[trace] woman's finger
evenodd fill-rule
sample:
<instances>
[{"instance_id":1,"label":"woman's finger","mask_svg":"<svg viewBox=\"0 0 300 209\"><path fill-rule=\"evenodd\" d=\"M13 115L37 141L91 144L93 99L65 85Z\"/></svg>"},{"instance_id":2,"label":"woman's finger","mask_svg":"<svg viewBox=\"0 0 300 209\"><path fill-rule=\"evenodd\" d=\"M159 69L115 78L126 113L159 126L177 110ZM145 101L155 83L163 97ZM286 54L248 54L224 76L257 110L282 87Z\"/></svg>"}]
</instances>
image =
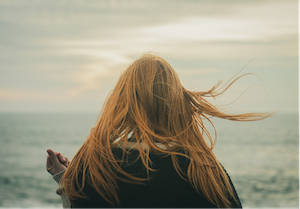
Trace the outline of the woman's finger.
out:
<instances>
[{"instance_id":1,"label":"woman's finger","mask_svg":"<svg viewBox=\"0 0 300 209\"><path fill-rule=\"evenodd\" d=\"M54 151L50 149L47 149L48 156L50 156L50 158L53 164L55 164L60 163Z\"/></svg>"},{"instance_id":2,"label":"woman's finger","mask_svg":"<svg viewBox=\"0 0 300 209\"><path fill-rule=\"evenodd\" d=\"M70 162L69 159L62 154L59 154L58 158L60 162L66 166L67 167Z\"/></svg>"},{"instance_id":3,"label":"woman's finger","mask_svg":"<svg viewBox=\"0 0 300 209\"><path fill-rule=\"evenodd\" d=\"M51 159L49 155L47 156L46 167L47 172L48 171L52 169L53 168L53 164Z\"/></svg>"}]
</instances>

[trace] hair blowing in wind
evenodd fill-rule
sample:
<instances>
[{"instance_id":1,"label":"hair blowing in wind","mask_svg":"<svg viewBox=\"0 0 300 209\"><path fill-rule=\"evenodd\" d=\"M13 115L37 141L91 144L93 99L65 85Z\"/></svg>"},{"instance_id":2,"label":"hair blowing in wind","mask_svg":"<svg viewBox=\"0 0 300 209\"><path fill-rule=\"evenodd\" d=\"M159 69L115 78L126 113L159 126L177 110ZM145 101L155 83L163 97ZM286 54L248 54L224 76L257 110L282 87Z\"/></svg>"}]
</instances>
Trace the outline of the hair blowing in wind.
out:
<instances>
[{"instance_id":1,"label":"hair blowing in wind","mask_svg":"<svg viewBox=\"0 0 300 209\"><path fill-rule=\"evenodd\" d=\"M121 166L126 160L125 156L121 159L116 159L112 151L113 147L120 147L125 150L131 147L138 150L140 159L149 173L155 171L148 153L154 153L161 156L171 156L174 168L180 176L190 182L197 192L218 207L230 207L229 197L235 199L234 194L226 173L212 151L215 142L203 124L203 119L210 121L209 117L216 117L236 121L254 121L268 117L271 113L258 113L230 114L223 112L204 98L209 97L216 97L223 93L235 80L225 86L224 91L219 91L219 84L211 89L203 92L189 91L183 87L175 71L168 62L156 55L150 54L145 54L129 66L120 77L115 87L107 98L96 123L86 140L76 154L61 180L61 186L70 199L75 198L86 198L82 191L85 181L93 186L100 195L113 206L118 206L119 202L117 180L135 184L142 184L148 180L147 178L140 178L132 174L126 173ZM189 164L186 172L182 170L178 162L178 155L189 158ZM78 181L78 170L83 172L82 182Z\"/></svg>"}]
</instances>

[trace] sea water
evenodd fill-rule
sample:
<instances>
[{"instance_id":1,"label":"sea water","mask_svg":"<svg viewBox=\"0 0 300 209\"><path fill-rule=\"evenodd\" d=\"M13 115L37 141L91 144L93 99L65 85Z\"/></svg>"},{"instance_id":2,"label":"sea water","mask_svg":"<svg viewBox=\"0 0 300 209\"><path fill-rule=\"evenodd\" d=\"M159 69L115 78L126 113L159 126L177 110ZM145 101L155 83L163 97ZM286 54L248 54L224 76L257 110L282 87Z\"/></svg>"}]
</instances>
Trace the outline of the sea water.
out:
<instances>
[{"instance_id":1,"label":"sea water","mask_svg":"<svg viewBox=\"0 0 300 209\"><path fill-rule=\"evenodd\" d=\"M214 150L217 157L229 173L241 200L244 208L299 208L299 149L298 114L286 113L288 114L279 113L262 121L254 122L232 122L219 119L213 121L217 131L217 142ZM0 113L0 207L5 208L11 207L34 208L61 208L60 197L54 192L58 185L47 172L45 167L47 154L46 149L50 148L72 158L87 137L97 118L97 113L82 113L78 114L66 113Z\"/></svg>"}]
</instances>

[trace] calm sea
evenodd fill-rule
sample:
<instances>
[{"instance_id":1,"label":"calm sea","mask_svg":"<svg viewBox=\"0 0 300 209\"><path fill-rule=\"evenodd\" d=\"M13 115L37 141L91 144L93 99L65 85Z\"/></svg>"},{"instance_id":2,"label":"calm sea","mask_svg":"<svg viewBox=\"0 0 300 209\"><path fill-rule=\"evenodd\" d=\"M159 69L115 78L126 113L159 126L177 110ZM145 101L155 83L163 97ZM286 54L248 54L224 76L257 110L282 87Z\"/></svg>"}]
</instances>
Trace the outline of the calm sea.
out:
<instances>
[{"instance_id":1,"label":"calm sea","mask_svg":"<svg viewBox=\"0 0 300 209\"><path fill-rule=\"evenodd\" d=\"M240 123L221 120L214 120L217 131L217 143L215 149L215 153L230 175L236 188L243 205L246 208L299 208L299 133L298 114L279 114L259 122L252 122ZM57 184L45 170L46 149L50 148L63 153L71 158L82 144L96 120L98 114L63 114L59 113L55 114L4 113L0 115L0 143L0 207L5 208L11 207L34 208L62 208L59 197L55 192Z\"/></svg>"}]
</instances>

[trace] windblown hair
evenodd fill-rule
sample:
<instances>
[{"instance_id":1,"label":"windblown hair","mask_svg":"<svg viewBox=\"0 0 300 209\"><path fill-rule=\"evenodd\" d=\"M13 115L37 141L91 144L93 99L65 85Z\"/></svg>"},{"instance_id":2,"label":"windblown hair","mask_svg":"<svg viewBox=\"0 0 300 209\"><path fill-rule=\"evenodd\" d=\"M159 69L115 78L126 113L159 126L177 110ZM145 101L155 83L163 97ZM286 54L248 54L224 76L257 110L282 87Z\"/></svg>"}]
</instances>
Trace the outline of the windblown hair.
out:
<instances>
[{"instance_id":1,"label":"windblown hair","mask_svg":"<svg viewBox=\"0 0 300 209\"><path fill-rule=\"evenodd\" d=\"M216 158L212 150L215 142L202 122L205 118L213 125L209 118L216 117L236 121L253 121L262 119L269 116L269 113L227 114L208 102L204 97L216 97L228 89L236 79L220 88L220 82L210 90L203 92L189 91L183 87L176 73L169 63L157 55L145 54L129 66L120 77L115 87L107 99L95 125L86 140L73 159L62 178L61 185L70 199L87 197L82 192L85 182L89 182L102 197L113 206L119 205L117 179L130 183L142 183L146 180L127 173L120 166L125 159L116 159L112 150L116 147L126 148L131 147L138 150L140 158L148 172L156 170L152 167L149 152L164 156L171 156L174 168L181 177L188 180L197 192L218 207L230 207L229 198L236 199L226 173ZM179 154L189 159L188 171L184 173L181 169L178 162ZM78 179L78 171L82 171L82 183ZM119 177L116 173L122 174L123 178Z\"/></svg>"}]
</instances>

